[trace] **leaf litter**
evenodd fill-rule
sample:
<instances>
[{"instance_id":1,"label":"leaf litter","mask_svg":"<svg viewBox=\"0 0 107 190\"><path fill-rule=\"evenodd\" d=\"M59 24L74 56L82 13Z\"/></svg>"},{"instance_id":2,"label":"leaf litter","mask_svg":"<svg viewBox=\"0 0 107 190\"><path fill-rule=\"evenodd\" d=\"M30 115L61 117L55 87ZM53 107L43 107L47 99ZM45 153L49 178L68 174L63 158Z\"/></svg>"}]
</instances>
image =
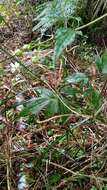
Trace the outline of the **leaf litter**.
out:
<instances>
[{"instance_id":1,"label":"leaf litter","mask_svg":"<svg viewBox=\"0 0 107 190\"><path fill-rule=\"evenodd\" d=\"M1 75L0 88L0 101L1 105L0 122L0 162L0 173L1 189L5 189L7 181L6 177L7 173L6 168L13 171L8 175L12 184L11 189L17 189L22 190L31 188L32 189L43 189L48 186L52 189L68 188L69 189L73 188L77 189L91 189L90 182L98 186L103 182L107 183L106 176L107 175L106 168L107 162L105 158L107 152L106 149L107 138L106 134L107 130L107 125L99 121L92 121L88 120L84 123L81 122L82 118L73 114L71 114L63 121L61 117L57 118L53 117L52 120L44 119L44 114L41 112L37 115L30 113L28 117L17 118L18 114L23 110L24 103L38 96L37 92L34 88L44 88L46 86L41 79L44 79L52 89L56 90L61 87L64 75L64 69L60 63L55 72L51 70L50 60L53 53L53 48L40 49L39 44L37 49L34 47L27 51L25 46L23 49L23 45L31 41L31 36L26 37L22 40L23 37L17 36L15 32L11 38L10 34L6 37L0 46L2 45L4 49L8 49L11 55L18 49L22 50L22 55L18 57L25 66L31 69L31 71L35 73L35 76L41 80L35 80L35 78L29 76L27 70L21 67L20 64L5 53L0 52L0 61L2 65L1 67L4 71L3 75ZM68 72L73 72L72 67L70 67ZM15 27L18 28L17 19ZM2 32L8 30L1 28ZM42 64L43 60L45 60L46 64ZM74 65L81 70L80 66ZM15 22L13 18L13 28ZM79 127L75 128L77 123ZM9 165L7 158L11 164ZM75 62L75 59L71 61ZM1 101L4 101L3 105ZM77 88L78 90L78 83Z\"/></svg>"}]
</instances>

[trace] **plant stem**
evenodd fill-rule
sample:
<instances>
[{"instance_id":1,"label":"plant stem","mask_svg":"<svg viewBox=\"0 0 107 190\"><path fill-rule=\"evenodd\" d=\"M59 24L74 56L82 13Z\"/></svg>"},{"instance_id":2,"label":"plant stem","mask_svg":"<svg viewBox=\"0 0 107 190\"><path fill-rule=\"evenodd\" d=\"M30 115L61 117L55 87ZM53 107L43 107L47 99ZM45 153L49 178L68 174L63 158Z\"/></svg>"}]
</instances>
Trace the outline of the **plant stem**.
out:
<instances>
[{"instance_id":1,"label":"plant stem","mask_svg":"<svg viewBox=\"0 0 107 190\"><path fill-rule=\"evenodd\" d=\"M107 16L107 13L105 13L105 14L90 22L86 24L76 28L75 30L77 30L75 31L81 30L97 22L101 20Z\"/></svg>"}]
</instances>

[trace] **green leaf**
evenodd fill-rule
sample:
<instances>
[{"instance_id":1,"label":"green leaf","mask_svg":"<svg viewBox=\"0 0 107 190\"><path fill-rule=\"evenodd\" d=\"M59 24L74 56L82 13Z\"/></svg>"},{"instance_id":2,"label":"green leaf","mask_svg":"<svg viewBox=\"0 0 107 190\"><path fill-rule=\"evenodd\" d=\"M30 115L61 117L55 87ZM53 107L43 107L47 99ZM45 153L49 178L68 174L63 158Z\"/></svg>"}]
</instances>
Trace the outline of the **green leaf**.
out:
<instances>
[{"instance_id":1,"label":"green leaf","mask_svg":"<svg viewBox=\"0 0 107 190\"><path fill-rule=\"evenodd\" d=\"M32 60L32 63L38 63L39 59L39 57L37 56L33 56L31 60Z\"/></svg>"},{"instance_id":2,"label":"green leaf","mask_svg":"<svg viewBox=\"0 0 107 190\"><path fill-rule=\"evenodd\" d=\"M96 60L96 64L99 71L100 72L104 74L107 74L107 52L106 52L104 53L103 53L101 57L100 57Z\"/></svg>"},{"instance_id":3,"label":"green leaf","mask_svg":"<svg viewBox=\"0 0 107 190\"><path fill-rule=\"evenodd\" d=\"M37 114L41 111L43 111L43 112L45 116L46 117L50 117L55 115L56 114L60 114L69 113L69 109L64 105L63 104L58 98L58 97L54 95L52 91L46 88L37 87L35 90L39 97L37 99L37 97L30 100L26 103L24 103L24 108L21 112L19 116L19 117L23 117L27 116L31 114ZM65 102L64 103L68 104L68 102L62 95L61 99Z\"/></svg>"},{"instance_id":4,"label":"green leaf","mask_svg":"<svg viewBox=\"0 0 107 190\"><path fill-rule=\"evenodd\" d=\"M67 141L67 135L63 135L63 137L62 135L59 141L59 145L60 144L66 143L64 142Z\"/></svg>"},{"instance_id":5,"label":"green leaf","mask_svg":"<svg viewBox=\"0 0 107 190\"><path fill-rule=\"evenodd\" d=\"M51 185L55 184L60 181L61 177L61 175L57 173L55 173L51 175L49 181Z\"/></svg>"},{"instance_id":6,"label":"green leaf","mask_svg":"<svg viewBox=\"0 0 107 190\"><path fill-rule=\"evenodd\" d=\"M27 103L25 108L21 111L20 116L21 117L28 116L30 114L37 114L42 110L49 104L50 100L47 98L43 97L39 97L37 98L33 99L35 100L30 100L30 104L29 102Z\"/></svg>"},{"instance_id":7,"label":"green leaf","mask_svg":"<svg viewBox=\"0 0 107 190\"><path fill-rule=\"evenodd\" d=\"M28 101L25 105L25 107L20 114L20 117L22 117L26 116L30 114L38 114L39 112L44 110L45 108L45 115L48 116L53 116L56 112L57 114L58 108L57 98L53 95L53 92L46 88L37 87L35 90L39 97L37 98L32 99Z\"/></svg>"},{"instance_id":8,"label":"green leaf","mask_svg":"<svg viewBox=\"0 0 107 190\"><path fill-rule=\"evenodd\" d=\"M83 84L87 84L88 82L88 77L83 73L78 72L76 73L75 73L70 76L69 76L65 79L67 83L73 84L77 84L82 82Z\"/></svg>"},{"instance_id":9,"label":"green leaf","mask_svg":"<svg viewBox=\"0 0 107 190\"><path fill-rule=\"evenodd\" d=\"M93 187L89 190L96 190L98 189L94 186L91 186Z\"/></svg>"},{"instance_id":10,"label":"green leaf","mask_svg":"<svg viewBox=\"0 0 107 190\"><path fill-rule=\"evenodd\" d=\"M0 130L4 128L6 126L4 124L0 124Z\"/></svg>"},{"instance_id":11,"label":"green leaf","mask_svg":"<svg viewBox=\"0 0 107 190\"><path fill-rule=\"evenodd\" d=\"M88 97L90 106L93 105L94 109L97 110L99 109L102 104L103 98L100 94L101 93L97 90L95 90L91 85L86 91L85 89L84 96L84 97Z\"/></svg>"},{"instance_id":12,"label":"green leaf","mask_svg":"<svg viewBox=\"0 0 107 190\"><path fill-rule=\"evenodd\" d=\"M59 109L58 113L61 114L66 114L70 112L70 111L59 99L58 103ZM62 96L60 96L63 102L69 107L69 103L66 98L65 98ZM65 116L65 118L66 118L66 117Z\"/></svg>"},{"instance_id":13,"label":"green leaf","mask_svg":"<svg viewBox=\"0 0 107 190\"><path fill-rule=\"evenodd\" d=\"M26 51L31 49L31 44L24 44L22 48L22 50Z\"/></svg>"},{"instance_id":14,"label":"green leaf","mask_svg":"<svg viewBox=\"0 0 107 190\"><path fill-rule=\"evenodd\" d=\"M23 56L23 51L20 49L16 49L13 54L13 55L21 57Z\"/></svg>"},{"instance_id":15,"label":"green leaf","mask_svg":"<svg viewBox=\"0 0 107 190\"><path fill-rule=\"evenodd\" d=\"M58 113L59 108L58 105L58 98L54 96L55 97L50 98L50 102L47 106L46 110L45 111L45 115L48 117L50 117Z\"/></svg>"},{"instance_id":16,"label":"green leaf","mask_svg":"<svg viewBox=\"0 0 107 190\"><path fill-rule=\"evenodd\" d=\"M35 90L39 96L44 97L49 97L53 95L53 92L50 90L44 87L37 87Z\"/></svg>"},{"instance_id":17,"label":"green leaf","mask_svg":"<svg viewBox=\"0 0 107 190\"><path fill-rule=\"evenodd\" d=\"M0 25L3 21L4 23L4 16L0 15Z\"/></svg>"},{"instance_id":18,"label":"green leaf","mask_svg":"<svg viewBox=\"0 0 107 190\"><path fill-rule=\"evenodd\" d=\"M104 188L104 190L107 190L107 185L105 185Z\"/></svg>"},{"instance_id":19,"label":"green leaf","mask_svg":"<svg viewBox=\"0 0 107 190\"><path fill-rule=\"evenodd\" d=\"M50 128L48 131L48 136L52 136L54 134L54 130Z\"/></svg>"},{"instance_id":20,"label":"green leaf","mask_svg":"<svg viewBox=\"0 0 107 190\"><path fill-rule=\"evenodd\" d=\"M65 86L61 89L61 93L63 96L63 94L67 96L67 97L71 97L76 96L77 93L79 93L79 90L77 88L73 88L69 85L70 86Z\"/></svg>"},{"instance_id":21,"label":"green leaf","mask_svg":"<svg viewBox=\"0 0 107 190\"><path fill-rule=\"evenodd\" d=\"M61 54L64 49L73 42L74 42L75 39L77 34L79 35L82 34L80 31L76 31L69 28L59 28L58 30L57 28L56 35L56 42L54 52L53 59L54 65L55 63Z\"/></svg>"}]
</instances>

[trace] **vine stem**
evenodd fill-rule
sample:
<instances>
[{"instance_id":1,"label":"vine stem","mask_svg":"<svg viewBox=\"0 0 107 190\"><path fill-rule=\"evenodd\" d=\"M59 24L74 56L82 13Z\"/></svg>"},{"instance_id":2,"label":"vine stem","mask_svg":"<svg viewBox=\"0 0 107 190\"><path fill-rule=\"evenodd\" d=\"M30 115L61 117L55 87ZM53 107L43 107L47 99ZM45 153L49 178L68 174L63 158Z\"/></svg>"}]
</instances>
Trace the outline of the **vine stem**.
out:
<instances>
[{"instance_id":1,"label":"vine stem","mask_svg":"<svg viewBox=\"0 0 107 190\"><path fill-rule=\"evenodd\" d=\"M75 31L81 30L97 22L101 20L105 17L107 16L107 13L105 13L105 14L90 22L86 24L76 28L75 30L77 30Z\"/></svg>"}]
</instances>

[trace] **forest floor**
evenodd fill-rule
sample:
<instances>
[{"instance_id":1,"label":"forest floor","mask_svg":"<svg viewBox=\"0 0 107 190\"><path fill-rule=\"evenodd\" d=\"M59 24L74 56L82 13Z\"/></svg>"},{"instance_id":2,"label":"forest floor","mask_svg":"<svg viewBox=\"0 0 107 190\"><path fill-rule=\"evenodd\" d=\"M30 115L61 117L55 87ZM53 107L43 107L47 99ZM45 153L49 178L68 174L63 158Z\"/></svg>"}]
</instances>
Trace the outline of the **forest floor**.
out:
<instances>
[{"instance_id":1,"label":"forest floor","mask_svg":"<svg viewBox=\"0 0 107 190\"><path fill-rule=\"evenodd\" d=\"M69 190L107 190L107 136L106 109L107 105L106 96L106 91L104 87L104 79L99 77L93 62L93 47L90 54L90 46L87 44L81 47L79 43L68 49L64 55L64 66L60 60L54 71L51 67L51 61L54 50L54 40L53 36L41 38L39 33L32 33L32 19L25 15L19 17L11 15L9 16L8 25L4 25L0 27L0 190L40 190L52 190L62 189ZM94 102L97 101L97 92L90 95L82 95L89 88L73 84L71 90L69 85L65 90L63 82L67 76L76 72L88 73L90 83L93 88L91 89L99 90L105 98L104 101L103 106L96 111L93 111L93 105L86 113L84 110L90 108L90 96L92 96ZM68 101L71 101L70 92L73 97L72 104L76 109L74 110L70 104L70 108L64 99L68 94ZM97 116L101 111L101 119L97 118L92 118L91 113L92 111ZM48 108L44 110L47 105L47 96L49 99L51 93L52 99ZM66 96L61 99L60 92ZM27 110L26 103L30 104L29 105ZM33 100L34 106L30 105ZM60 111L57 111L60 104ZM84 52L84 56L79 54ZM39 96L38 100L34 98ZM76 97L74 93L78 93Z\"/></svg>"}]
</instances>

